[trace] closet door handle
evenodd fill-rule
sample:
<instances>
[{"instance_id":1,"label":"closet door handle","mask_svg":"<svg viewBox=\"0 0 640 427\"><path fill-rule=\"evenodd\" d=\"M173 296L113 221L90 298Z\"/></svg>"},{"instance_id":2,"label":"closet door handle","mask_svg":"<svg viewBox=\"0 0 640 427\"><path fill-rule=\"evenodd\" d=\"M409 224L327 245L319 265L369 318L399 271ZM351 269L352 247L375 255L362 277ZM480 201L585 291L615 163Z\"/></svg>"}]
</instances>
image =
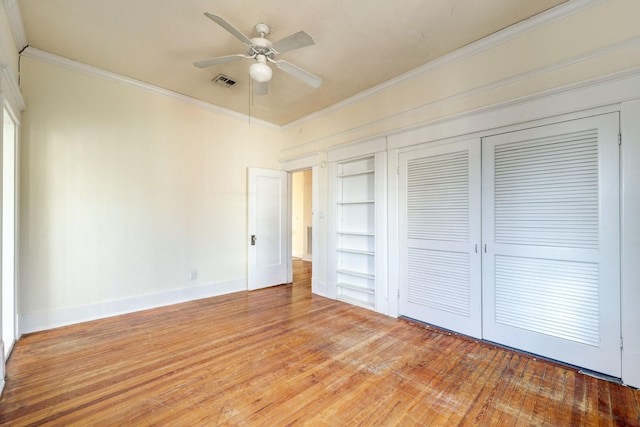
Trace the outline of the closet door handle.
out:
<instances>
[{"instance_id":1,"label":"closet door handle","mask_svg":"<svg viewBox=\"0 0 640 427\"><path fill-rule=\"evenodd\" d=\"M484 253L487 253L487 245L485 242L484 247Z\"/></svg>"},{"instance_id":2,"label":"closet door handle","mask_svg":"<svg viewBox=\"0 0 640 427\"><path fill-rule=\"evenodd\" d=\"M478 244L475 244L475 253L478 253Z\"/></svg>"}]
</instances>

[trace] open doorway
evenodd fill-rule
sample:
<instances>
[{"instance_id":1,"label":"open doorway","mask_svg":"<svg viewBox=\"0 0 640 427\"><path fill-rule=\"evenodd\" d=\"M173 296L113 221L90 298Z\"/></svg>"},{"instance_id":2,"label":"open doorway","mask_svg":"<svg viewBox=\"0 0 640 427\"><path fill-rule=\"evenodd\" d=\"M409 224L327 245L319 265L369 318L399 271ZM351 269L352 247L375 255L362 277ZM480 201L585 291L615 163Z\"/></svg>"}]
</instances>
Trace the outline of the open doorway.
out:
<instances>
[{"instance_id":1,"label":"open doorway","mask_svg":"<svg viewBox=\"0 0 640 427\"><path fill-rule=\"evenodd\" d=\"M306 170L296 171L291 174L291 224L292 228L291 232L291 236L293 283L306 283L310 287L312 272L313 232L312 201L312 193L313 185L311 168Z\"/></svg>"}]
</instances>

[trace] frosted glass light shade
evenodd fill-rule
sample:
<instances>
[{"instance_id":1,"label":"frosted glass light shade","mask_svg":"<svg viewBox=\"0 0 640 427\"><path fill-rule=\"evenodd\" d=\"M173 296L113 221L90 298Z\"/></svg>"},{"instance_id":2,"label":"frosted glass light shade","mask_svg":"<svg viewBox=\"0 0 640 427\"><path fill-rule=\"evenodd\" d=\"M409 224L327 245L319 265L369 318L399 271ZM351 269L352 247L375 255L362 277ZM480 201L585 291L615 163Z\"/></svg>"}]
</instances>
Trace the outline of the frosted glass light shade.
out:
<instances>
[{"instance_id":1,"label":"frosted glass light shade","mask_svg":"<svg viewBox=\"0 0 640 427\"><path fill-rule=\"evenodd\" d=\"M266 63L256 62L250 66L249 71L250 76L254 81L262 83L270 81L272 77L272 70Z\"/></svg>"}]
</instances>

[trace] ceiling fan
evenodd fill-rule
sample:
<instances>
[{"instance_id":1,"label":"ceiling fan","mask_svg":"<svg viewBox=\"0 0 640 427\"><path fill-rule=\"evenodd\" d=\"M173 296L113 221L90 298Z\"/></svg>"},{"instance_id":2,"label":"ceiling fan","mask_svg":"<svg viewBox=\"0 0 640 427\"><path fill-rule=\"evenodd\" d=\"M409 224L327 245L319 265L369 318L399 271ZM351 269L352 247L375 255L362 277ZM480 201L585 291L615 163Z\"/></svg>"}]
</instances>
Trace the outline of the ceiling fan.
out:
<instances>
[{"instance_id":1,"label":"ceiling fan","mask_svg":"<svg viewBox=\"0 0 640 427\"><path fill-rule=\"evenodd\" d=\"M251 78L254 82L254 90L256 95L266 95L268 91L268 83L272 77L272 70L267 63L272 63L285 72L314 88L320 87L322 79L303 69L287 61L274 59L277 55L282 53L315 44L313 38L304 31L300 31L273 43L264 37L270 33L269 25L262 23L256 24L255 29L259 36L250 39L223 18L217 15L205 12L205 16L211 19L246 45L248 53L224 56L206 60L194 62L195 66L201 68L247 59L252 59L256 61L250 66L249 73Z\"/></svg>"}]
</instances>

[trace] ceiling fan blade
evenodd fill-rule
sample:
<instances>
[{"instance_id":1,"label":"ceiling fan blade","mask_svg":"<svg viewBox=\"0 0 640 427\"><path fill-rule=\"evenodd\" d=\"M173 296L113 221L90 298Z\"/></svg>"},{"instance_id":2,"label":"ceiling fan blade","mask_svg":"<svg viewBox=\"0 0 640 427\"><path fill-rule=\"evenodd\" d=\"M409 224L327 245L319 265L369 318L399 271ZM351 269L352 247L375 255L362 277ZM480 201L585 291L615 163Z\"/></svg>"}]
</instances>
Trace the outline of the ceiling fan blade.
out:
<instances>
[{"instance_id":1,"label":"ceiling fan blade","mask_svg":"<svg viewBox=\"0 0 640 427\"><path fill-rule=\"evenodd\" d=\"M263 96L268 94L268 82L259 82L253 81L254 87L254 94L258 96Z\"/></svg>"},{"instance_id":2,"label":"ceiling fan blade","mask_svg":"<svg viewBox=\"0 0 640 427\"><path fill-rule=\"evenodd\" d=\"M283 60L273 61L281 69L285 72L302 81L310 86L314 88L320 87L322 83L322 79L299 67L293 64Z\"/></svg>"},{"instance_id":3,"label":"ceiling fan blade","mask_svg":"<svg viewBox=\"0 0 640 427\"><path fill-rule=\"evenodd\" d=\"M310 35L303 31L299 31L276 42L272 45L272 49L278 53L282 53L288 51L304 47L314 45L315 43L313 39Z\"/></svg>"},{"instance_id":4,"label":"ceiling fan blade","mask_svg":"<svg viewBox=\"0 0 640 427\"><path fill-rule=\"evenodd\" d=\"M251 40L241 32L234 27L228 22L223 18L217 15L208 12L203 13L209 18L225 29L246 45L248 46L252 46Z\"/></svg>"},{"instance_id":5,"label":"ceiling fan blade","mask_svg":"<svg viewBox=\"0 0 640 427\"><path fill-rule=\"evenodd\" d=\"M205 68L210 66L217 65L225 63L232 62L248 58L246 55L239 54L233 55L224 56L202 61L194 62L194 65L199 68Z\"/></svg>"}]
</instances>

